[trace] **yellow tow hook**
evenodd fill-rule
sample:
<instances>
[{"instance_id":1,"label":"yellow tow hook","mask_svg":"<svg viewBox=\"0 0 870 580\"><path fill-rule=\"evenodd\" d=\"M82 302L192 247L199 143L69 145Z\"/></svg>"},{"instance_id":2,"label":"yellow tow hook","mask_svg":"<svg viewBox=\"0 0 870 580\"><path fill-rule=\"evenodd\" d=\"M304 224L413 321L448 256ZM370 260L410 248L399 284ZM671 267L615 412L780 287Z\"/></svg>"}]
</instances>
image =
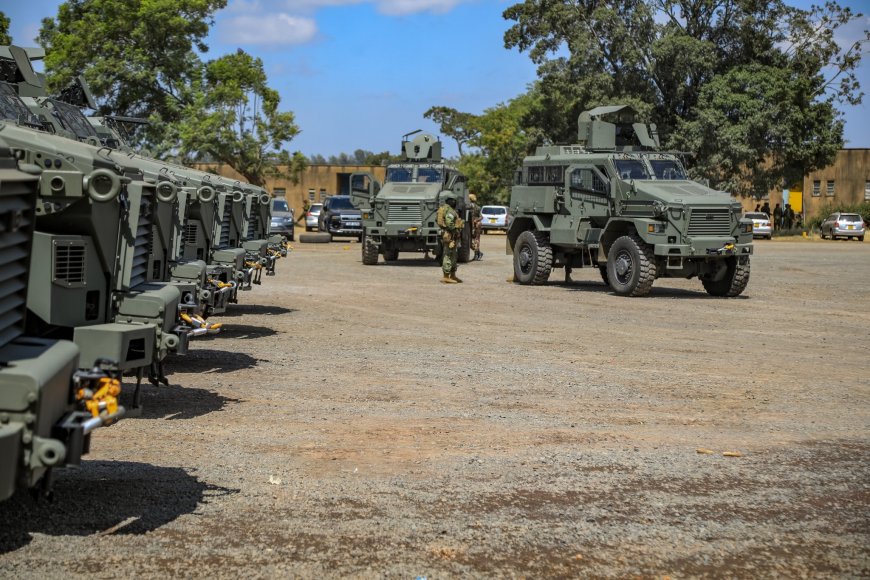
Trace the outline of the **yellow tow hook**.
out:
<instances>
[{"instance_id":1,"label":"yellow tow hook","mask_svg":"<svg viewBox=\"0 0 870 580\"><path fill-rule=\"evenodd\" d=\"M209 283L214 285L219 289L229 288L233 287L234 284L231 282L224 282L212 279L207 280Z\"/></svg>"},{"instance_id":2,"label":"yellow tow hook","mask_svg":"<svg viewBox=\"0 0 870 580\"><path fill-rule=\"evenodd\" d=\"M105 415L112 415L118 412L118 402L117 398L121 392L121 384L119 380L108 377L97 378L96 388L92 389L87 387L80 388L76 393L76 400L83 403L94 418L103 417L105 420ZM110 424L112 420L107 420L106 425Z\"/></svg>"},{"instance_id":3,"label":"yellow tow hook","mask_svg":"<svg viewBox=\"0 0 870 580\"><path fill-rule=\"evenodd\" d=\"M197 336L208 333L209 334L216 334L220 332L222 328L222 323L208 323L199 315L194 314L192 315L182 312L179 315L182 320L193 328L192 335Z\"/></svg>"},{"instance_id":4,"label":"yellow tow hook","mask_svg":"<svg viewBox=\"0 0 870 580\"><path fill-rule=\"evenodd\" d=\"M262 265L258 262L245 261L245 266L251 268L258 270L262 268Z\"/></svg>"}]
</instances>

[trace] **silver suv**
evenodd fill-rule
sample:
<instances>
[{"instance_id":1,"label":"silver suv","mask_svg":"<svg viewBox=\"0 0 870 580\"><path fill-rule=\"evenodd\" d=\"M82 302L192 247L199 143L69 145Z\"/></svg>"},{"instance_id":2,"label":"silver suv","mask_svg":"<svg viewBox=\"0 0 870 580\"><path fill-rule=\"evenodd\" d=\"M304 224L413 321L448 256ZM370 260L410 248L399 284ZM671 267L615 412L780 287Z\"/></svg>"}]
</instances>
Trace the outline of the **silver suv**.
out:
<instances>
[{"instance_id":1,"label":"silver suv","mask_svg":"<svg viewBox=\"0 0 870 580\"><path fill-rule=\"evenodd\" d=\"M822 238L829 237L833 240L839 237L843 237L847 238L852 237L856 238L860 241L864 241L865 229L862 216L856 213L843 213L837 212L828 216L822 223L820 227L820 235Z\"/></svg>"}]
</instances>

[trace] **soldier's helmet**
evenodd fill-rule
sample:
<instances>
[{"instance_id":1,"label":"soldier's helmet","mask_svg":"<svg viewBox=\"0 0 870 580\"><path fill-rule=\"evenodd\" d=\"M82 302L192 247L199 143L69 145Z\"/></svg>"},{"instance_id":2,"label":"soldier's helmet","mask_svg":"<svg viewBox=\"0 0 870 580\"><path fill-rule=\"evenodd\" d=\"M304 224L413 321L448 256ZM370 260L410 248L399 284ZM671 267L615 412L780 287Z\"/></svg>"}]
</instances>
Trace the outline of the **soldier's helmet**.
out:
<instances>
[{"instance_id":1,"label":"soldier's helmet","mask_svg":"<svg viewBox=\"0 0 870 580\"><path fill-rule=\"evenodd\" d=\"M469 198L471 202L476 202L477 200L477 199L476 195L472 193L473 194L469 194Z\"/></svg>"},{"instance_id":2,"label":"soldier's helmet","mask_svg":"<svg viewBox=\"0 0 870 580\"><path fill-rule=\"evenodd\" d=\"M449 191L441 194L441 202L449 204L447 205L455 206L457 201L457 195L454 193Z\"/></svg>"}]
</instances>

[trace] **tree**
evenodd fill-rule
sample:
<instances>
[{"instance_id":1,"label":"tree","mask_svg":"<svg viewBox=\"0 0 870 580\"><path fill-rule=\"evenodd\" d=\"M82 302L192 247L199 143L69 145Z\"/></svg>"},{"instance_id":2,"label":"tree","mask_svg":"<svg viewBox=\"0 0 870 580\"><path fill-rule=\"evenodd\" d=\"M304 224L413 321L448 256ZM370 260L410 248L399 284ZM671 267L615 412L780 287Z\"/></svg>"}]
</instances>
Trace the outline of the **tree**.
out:
<instances>
[{"instance_id":1,"label":"tree","mask_svg":"<svg viewBox=\"0 0 870 580\"><path fill-rule=\"evenodd\" d=\"M227 0L68 0L59 6L57 17L43 19L38 41L46 51L45 65L49 90L56 92L70 84L77 76L83 74L99 104L99 113L156 118L157 122L148 131L149 140L158 141L157 132L162 129L161 123L170 123L179 119L183 108L191 104L193 96L187 89L199 76L201 63L195 51L205 52L208 48L204 41L216 11L226 6Z\"/></svg>"},{"instance_id":2,"label":"tree","mask_svg":"<svg viewBox=\"0 0 870 580\"><path fill-rule=\"evenodd\" d=\"M0 11L0 45L12 45L12 38L9 33L10 19L6 16L4 12Z\"/></svg>"},{"instance_id":3,"label":"tree","mask_svg":"<svg viewBox=\"0 0 870 580\"><path fill-rule=\"evenodd\" d=\"M441 133L446 136L451 138L456 141L460 157L464 155L463 149L463 145L469 142L475 135L475 131L471 124L475 116L468 113L464 113L450 107L438 106L433 106L424 113L424 118L430 119L439 124Z\"/></svg>"},{"instance_id":4,"label":"tree","mask_svg":"<svg viewBox=\"0 0 870 580\"><path fill-rule=\"evenodd\" d=\"M746 175L759 187L830 162L842 142L842 126L835 105L843 102L860 103L862 96L855 72L869 35L845 48L833 41L839 27L861 17L833 2L806 11L788 6L781 0L762 2L739 0L631 0L614 5L592 0L527 0L505 9L504 18L516 22L505 34L505 47L526 51L538 66L537 103L529 112L526 122L540 129L548 141L569 142L576 138L576 117L581 111L602 104L627 103L651 117L666 137L668 146L694 146L699 168L715 171L714 179L733 188ZM732 104L745 114L716 114L715 108ZM745 115L764 110L766 115L754 114L750 123ZM805 145L812 144L812 153L806 154Z\"/></svg>"},{"instance_id":5,"label":"tree","mask_svg":"<svg viewBox=\"0 0 870 580\"><path fill-rule=\"evenodd\" d=\"M179 153L186 158L204 154L231 166L251 183L262 186L269 176L283 177L295 181L306 165L306 158L299 151L291 155L282 148L300 132L293 113L279 111L280 95L268 86L262 61L239 49L236 53L211 60L201 70L202 78L191 84L192 102L181 109L181 119L171 131L169 142L180 141Z\"/></svg>"}]
</instances>

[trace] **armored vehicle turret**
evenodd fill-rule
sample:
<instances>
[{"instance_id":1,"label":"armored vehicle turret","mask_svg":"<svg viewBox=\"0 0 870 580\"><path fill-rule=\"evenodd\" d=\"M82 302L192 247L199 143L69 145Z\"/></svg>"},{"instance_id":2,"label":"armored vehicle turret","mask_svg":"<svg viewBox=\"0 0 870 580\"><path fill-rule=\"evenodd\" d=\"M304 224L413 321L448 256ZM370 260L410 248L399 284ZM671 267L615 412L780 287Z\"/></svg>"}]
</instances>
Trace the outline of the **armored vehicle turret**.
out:
<instances>
[{"instance_id":1,"label":"armored vehicle turret","mask_svg":"<svg viewBox=\"0 0 870 580\"><path fill-rule=\"evenodd\" d=\"M664 277L685 278L698 277L709 295L735 297L743 292L749 280L753 222L741 218L741 204L726 194L690 180L678 156L661 150L655 126L636 122L636 112L628 106L606 106L583 112L578 118L578 143L573 145L539 147L534 155L525 158L511 193L510 210L514 218L508 233L509 250L513 253L514 280L522 284L544 284L554 268L566 267L566 279L574 267L592 266L600 269L603 280L620 296L642 296L648 293L655 279Z\"/></svg>"},{"instance_id":2,"label":"armored vehicle turret","mask_svg":"<svg viewBox=\"0 0 870 580\"><path fill-rule=\"evenodd\" d=\"M452 192L458 197L457 210L465 220L466 226L461 235L459 262L467 262L470 255L471 228L469 216L470 206L465 176L442 160L440 141L429 133L420 133L412 140L407 139L418 131L403 136L401 148L404 160L387 166L385 182L382 188L369 174L359 173L351 175L351 197L355 206L361 210L363 223L362 260L365 265L377 264L379 254L387 261L397 260L401 252L432 252L437 256L441 254L441 238L436 219L437 210L445 193Z\"/></svg>"}]
</instances>

